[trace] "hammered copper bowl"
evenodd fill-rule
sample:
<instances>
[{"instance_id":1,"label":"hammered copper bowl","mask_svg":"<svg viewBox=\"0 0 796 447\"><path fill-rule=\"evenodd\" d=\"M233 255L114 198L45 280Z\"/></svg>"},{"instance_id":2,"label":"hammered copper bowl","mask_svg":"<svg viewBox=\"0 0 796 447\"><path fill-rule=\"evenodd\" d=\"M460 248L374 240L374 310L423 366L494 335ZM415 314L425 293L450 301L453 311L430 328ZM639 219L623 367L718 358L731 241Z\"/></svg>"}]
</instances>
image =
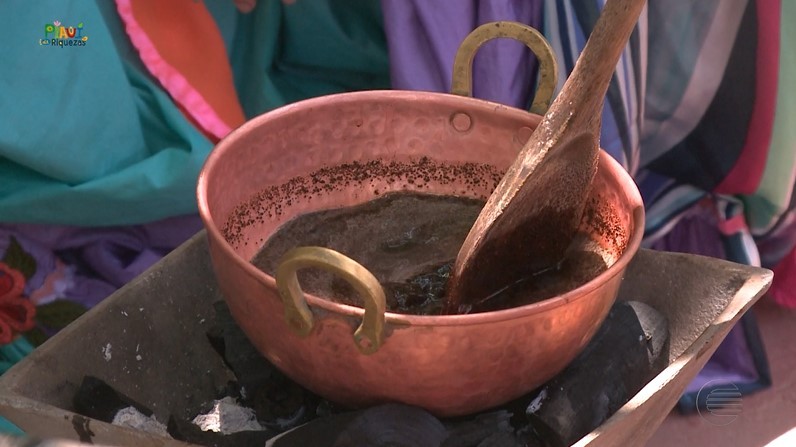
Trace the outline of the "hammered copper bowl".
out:
<instances>
[{"instance_id":1,"label":"hammered copper bowl","mask_svg":"<svg viewBox=\"0 0 796 447\"><path fill-rule=\"evenodd\" d=\"M262 272L249 262L266 240L285 222L303 213L363 203L391 191L411 190L427 193L486 198L495 184L494 173L472 167L487 164L502 170L509 165L540 118L527 112L486 101L446 94L397 91L372 91L329 96L300 102L257 117L230 134L211 153L198 182L199 209L207 231L212 262L222 292L234 317L254 345L276 366L301 385L333 401L356 407L391 401L416 405L442 416L462 415L493 407L528 392L558 373L579 353L598 328L614 301L626 266L639 247L643 229L643 206L637 187L623 168L602 151L589 212L582 224L611 265L608 270L574 291L536 303L500 311L462 315L419 316L390 313L385 314L384 342L374 354L364 355L351 337L365 310L310 295L305 296L315 321L307 337L296 334L285 320L285 311L274 277ZM427 179L411 174L413 165L432 173ZM349 170L323 169L351 163Z\"/></svg>"}]
</instances>

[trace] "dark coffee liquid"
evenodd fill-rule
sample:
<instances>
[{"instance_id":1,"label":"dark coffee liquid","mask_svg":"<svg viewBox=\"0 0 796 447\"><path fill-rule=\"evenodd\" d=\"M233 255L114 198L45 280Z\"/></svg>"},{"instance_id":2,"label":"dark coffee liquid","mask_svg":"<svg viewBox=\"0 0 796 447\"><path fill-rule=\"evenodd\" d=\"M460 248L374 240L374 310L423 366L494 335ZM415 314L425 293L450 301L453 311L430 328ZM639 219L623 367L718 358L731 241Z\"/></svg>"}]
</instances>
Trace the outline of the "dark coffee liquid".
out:
<instances>
[{"instance_id":1,"label":"dark coffee liquid","mask_svg":"<svg viewBox=\"0 0 796 447\"><path fill-rule=\"evenodd\" d=\"M485 202L470 199L412 193L394 193L358 206L306 214L284 224L254 258L253 264L268 274L274 274L279 259L293 247L314 245L330 248L349 256L370 270L384 287L388 309L393 312L428 315L441 314L446 283L458 251ZM586 237L578 237L560 265L534 272L530 271L525 279L510 285L496 285L494 294L474 299L470 313L509 308L531 303L557 295L580 286L608 268L600 255L585 249ZM350 285L335 275L315 269L304 269L298 275L304 291L343 303L361 306L361 302Z\"/></svg>"}]
</instances>

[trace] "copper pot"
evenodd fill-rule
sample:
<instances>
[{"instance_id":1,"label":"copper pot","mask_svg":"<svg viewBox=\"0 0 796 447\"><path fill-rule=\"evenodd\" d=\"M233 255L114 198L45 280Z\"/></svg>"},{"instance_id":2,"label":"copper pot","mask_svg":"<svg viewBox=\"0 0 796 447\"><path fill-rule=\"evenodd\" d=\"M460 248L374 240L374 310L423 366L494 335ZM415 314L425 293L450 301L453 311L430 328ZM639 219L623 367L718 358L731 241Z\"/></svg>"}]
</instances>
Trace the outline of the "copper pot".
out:
<instances>
[{"instance_id":1,"label":"copper pot","mask_svg":"<svg viewBox=\"0 0 796 447\"><path fill-rule=\"evenodd\" d=\"M365 268L339 254L321 249L300 249L280 266L277 280L249 263L260 247L284 222L304 213L359 204L394 190L486 198L540 120L540 115L469 97L470 67L475 50L490 37L510 37L525 41L538 55L544 72L534 105L539 112L548 106L556 77L552 52L537 32L522 25L503 22L499 27L484 25L462 43L454 72L454 91L462 95L403 91L369 91L326 96L289 105L252 119L221 141L208 158L198 181L199 210L207 231L212 262L222 292L237 322L261 353L296 382L333 401L356 407L391 401L420 406L440 416L463 415L496 406L532 390L562 370L579 353L599 327L615 299L626 266L639 247L643 231L644 212L641 197L630 175L608 155L602 151L590 206L582 225L611 267L576 290L536 303L500 311L462 315L418 316L385 312L380 286ZM339 272L368 298L364 309L301 293L294 271L308 264Z\"/></svg>"}]
</instances>

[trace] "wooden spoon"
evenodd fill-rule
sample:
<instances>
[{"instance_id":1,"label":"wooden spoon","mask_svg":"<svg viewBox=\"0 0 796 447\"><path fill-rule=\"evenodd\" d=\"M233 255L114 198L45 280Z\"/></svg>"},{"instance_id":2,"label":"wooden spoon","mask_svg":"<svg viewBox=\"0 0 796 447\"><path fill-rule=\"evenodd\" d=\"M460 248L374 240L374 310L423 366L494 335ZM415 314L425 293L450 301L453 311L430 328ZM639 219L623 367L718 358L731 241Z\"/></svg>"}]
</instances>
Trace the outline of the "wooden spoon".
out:
<instances>
[{"instance_id":1,"label":"wooden spoon","mask_svg":"<svg viewBox=\"0 0 796 447\"><path fill-rule=\"evenodd\" d=\"M465 313L500 290L545 269L555 267L562 259L578 229L597 167L602 109L605 95L617 63L642 10L645 0L608 0L571 74L539 125L488 200L458 253L447 289L445 311L449 313Z\"/></svg>"}]
</instances>

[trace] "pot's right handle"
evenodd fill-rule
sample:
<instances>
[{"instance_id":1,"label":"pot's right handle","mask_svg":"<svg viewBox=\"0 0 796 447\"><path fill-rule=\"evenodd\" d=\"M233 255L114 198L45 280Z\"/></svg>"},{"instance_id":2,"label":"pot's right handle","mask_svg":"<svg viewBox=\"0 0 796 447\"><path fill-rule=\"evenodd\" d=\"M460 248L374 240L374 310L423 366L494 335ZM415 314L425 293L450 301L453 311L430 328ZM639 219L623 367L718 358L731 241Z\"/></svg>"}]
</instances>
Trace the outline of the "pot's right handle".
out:
<instances>
[{"instance_id":1,"label":"pot's right handle","mask_svg":"<svg viewBox=\"0 0 796 447\"><path fill-rule=\"evenodd\" d=\"M472 97L472 66L476 51L487 41L498 38L510 38L524 43L533 51L539 63L539 80L534 99L529 111L539 115L544 115L552 100L557 80L557 66L553 50L542 34L533 28L518 22L501 21L488 23L480 26L470 33L462 42L457 52L454 62L451 93L468 97Z\"/></svg>"}]
</instances>

